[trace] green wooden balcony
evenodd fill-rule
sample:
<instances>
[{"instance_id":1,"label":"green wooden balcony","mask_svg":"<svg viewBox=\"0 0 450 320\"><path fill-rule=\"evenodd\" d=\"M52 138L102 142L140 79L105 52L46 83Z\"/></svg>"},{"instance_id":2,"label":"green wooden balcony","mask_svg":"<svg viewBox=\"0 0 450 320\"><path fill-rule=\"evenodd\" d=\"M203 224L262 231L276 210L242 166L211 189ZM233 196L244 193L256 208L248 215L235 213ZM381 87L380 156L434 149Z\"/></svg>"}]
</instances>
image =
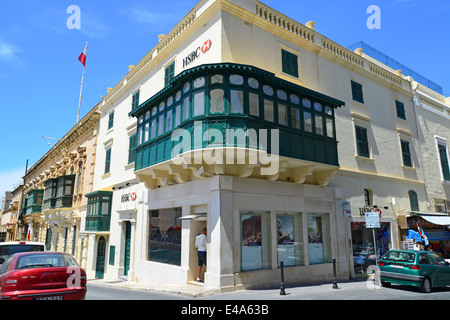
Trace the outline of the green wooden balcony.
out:
<instances>
[{"instance_id":1,"label":"green wooden balcony","mask_svg":"<svg viewBox=\"0 0 450 320\"><path fill-rule=\"evenodd\" d=\"M334 113L335 109L344 105L344 102L278 78L273 74L253 66L224 63L199 66L185 71L173 79L165 88L133 110L130 114L138 119L136 146L134 148L136 174L143 180L147 180L147 187L151 188L160 185L164 181L173 181L174 176L179 182L188 181L203 174L226 174L261 177L260 168L262 162L258 155L278 155L280 162L279 171L268 178L305 182L305 176L317 173L317 177L310 179L312 183L322 180L339 166ZM204 159L195 161L195 150L206 150L212 148L223 151L236 150L245 150L244 163L238 161L239 156L234 156L235 163L217 161L212 164ZM179 160L180 155L184 155L183 160L175 165L174 160ZM257 162L251 155L257 152Z\"/></svg>"}]
</instances>

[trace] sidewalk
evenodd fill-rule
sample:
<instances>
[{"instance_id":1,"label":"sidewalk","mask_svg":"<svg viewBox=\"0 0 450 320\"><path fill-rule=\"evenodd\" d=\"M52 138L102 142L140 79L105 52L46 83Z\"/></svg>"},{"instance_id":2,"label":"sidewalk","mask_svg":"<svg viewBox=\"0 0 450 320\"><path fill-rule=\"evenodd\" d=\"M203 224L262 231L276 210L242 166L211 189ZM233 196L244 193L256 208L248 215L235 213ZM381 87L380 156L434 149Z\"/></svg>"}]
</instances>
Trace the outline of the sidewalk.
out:
<instances>
[{"instance_id":1,"label":"sidewalk","mask_svg":"<svg viewBox=\"0 0 450 320\"><path fill-rule=\"evenodd\" d=\"M323 298L326 294L332 299L337 297L348 290L357 289L361 287L366 287L366 281L361 279L349 280L338 284L338 289L332 289L333 283L322 283L302 284L287 286L285 290L286 295L280 295L280 288L276 287L256 289L244 289L231 292L222 293L219 289L204 287L204 284L189 283L184 286L160 285L152 285L120 280L88 279L88 284L107 287L169 294L174 295L178 295L190 298L221 299L225 299L229 298L236 299L281 299L285 300L298 299L309 299L317 295Z\"/></svg>"},{"instance_id":2,"label":"sidewalk","mask_svg":"<svg viewBox=\"0 0 450 320\"><path fill-rule=\"evenodd\" d=\"M164 293L168 294L179 295L192 298L205 297L221 293L219 289L209 288L205 288L203 284L187 284L184 286L162 285L154 285L121 280L90 279L88 279L87 284L89 284L114 288L153 292L160 293Z\"/></svg>"}]
</instances>

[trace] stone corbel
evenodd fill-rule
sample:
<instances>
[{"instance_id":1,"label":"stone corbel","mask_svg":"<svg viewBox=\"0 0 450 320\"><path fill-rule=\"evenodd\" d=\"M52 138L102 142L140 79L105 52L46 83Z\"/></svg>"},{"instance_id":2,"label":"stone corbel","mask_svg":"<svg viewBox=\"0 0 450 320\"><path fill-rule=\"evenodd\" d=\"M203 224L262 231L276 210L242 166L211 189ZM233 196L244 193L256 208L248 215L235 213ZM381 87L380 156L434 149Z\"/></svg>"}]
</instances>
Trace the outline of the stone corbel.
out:
<instances>
[{"instance_id":1,"label":"stone corbel","mask_svg":"<svg viewBox=\"0 0 450 320\"><path fill-rule=\"evenodd\" d=\"M318 185L319 185L323 187L328 185L330 179L335 177L336 173L337 173L337 169L332 169L328 170L324 170L315 172L315 174L317 181Z\"/></svg>"},{"instance_id":2,"label":"stone corbel","mask_svg":"<svg viewBox=\"0 0 450 320\"><path fill-rule=\"evenodd\" d=\"M293 179L294 183L304 183L304 180L305 182L307 176L312 175L314 166L304 166L302 167L293 169L292 172Z\"/></svg>"}]
</instances>

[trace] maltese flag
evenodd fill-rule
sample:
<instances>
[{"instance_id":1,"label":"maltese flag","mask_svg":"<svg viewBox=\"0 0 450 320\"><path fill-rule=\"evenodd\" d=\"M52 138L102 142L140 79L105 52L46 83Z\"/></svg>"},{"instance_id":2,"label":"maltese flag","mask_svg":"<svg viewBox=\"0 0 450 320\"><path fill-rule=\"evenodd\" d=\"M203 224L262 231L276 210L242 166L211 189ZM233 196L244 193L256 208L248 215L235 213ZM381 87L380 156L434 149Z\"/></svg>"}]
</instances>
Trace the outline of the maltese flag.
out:
<instances>
[{"instance_id":1,"label":"maltese flag","mask_svg":"<svg viewBox=\"0 0 450 320\"><path fill-rule=\"evenodd\" d=\"M30 223L28 227L27 238L28 241L31 241L31 236L32 238L33 231L31 223Z\"/></svg>"},{"instance_id":2,"label":"maltese flag","mask_svg":"<svg viewBox=\"0 0 450 320\"><path fill-rule=\"evenodd\" d=\"M85 48L78 58L78 59L83 65L84 66L85 66L86 60L86 55L87 47L87 43Z\"/></svg>"}]
</instances>

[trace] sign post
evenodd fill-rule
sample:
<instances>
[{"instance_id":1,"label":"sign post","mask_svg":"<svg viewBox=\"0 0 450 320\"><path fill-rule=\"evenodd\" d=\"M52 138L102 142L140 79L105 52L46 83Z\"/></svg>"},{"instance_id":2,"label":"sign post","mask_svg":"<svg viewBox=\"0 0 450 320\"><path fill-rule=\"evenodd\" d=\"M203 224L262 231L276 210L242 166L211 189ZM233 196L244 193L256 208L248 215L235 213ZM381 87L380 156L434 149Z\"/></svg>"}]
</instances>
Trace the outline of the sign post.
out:
<instances>
[{"instance_id":1,"label":"sign post","mask_svg":"<svg viewBox=\"0 0 450 320\"><path fill-rule=\"evenodd\" d=\"M374 249L375 253L375 260L377 266L377 247L376 242L375 229L380 228L380 221L379 216L380 218L380 213L375 211L376 212L366 212L365 214L365 218L366 228L371 228L373 232Z\"/></svg>"}]
</instances>

